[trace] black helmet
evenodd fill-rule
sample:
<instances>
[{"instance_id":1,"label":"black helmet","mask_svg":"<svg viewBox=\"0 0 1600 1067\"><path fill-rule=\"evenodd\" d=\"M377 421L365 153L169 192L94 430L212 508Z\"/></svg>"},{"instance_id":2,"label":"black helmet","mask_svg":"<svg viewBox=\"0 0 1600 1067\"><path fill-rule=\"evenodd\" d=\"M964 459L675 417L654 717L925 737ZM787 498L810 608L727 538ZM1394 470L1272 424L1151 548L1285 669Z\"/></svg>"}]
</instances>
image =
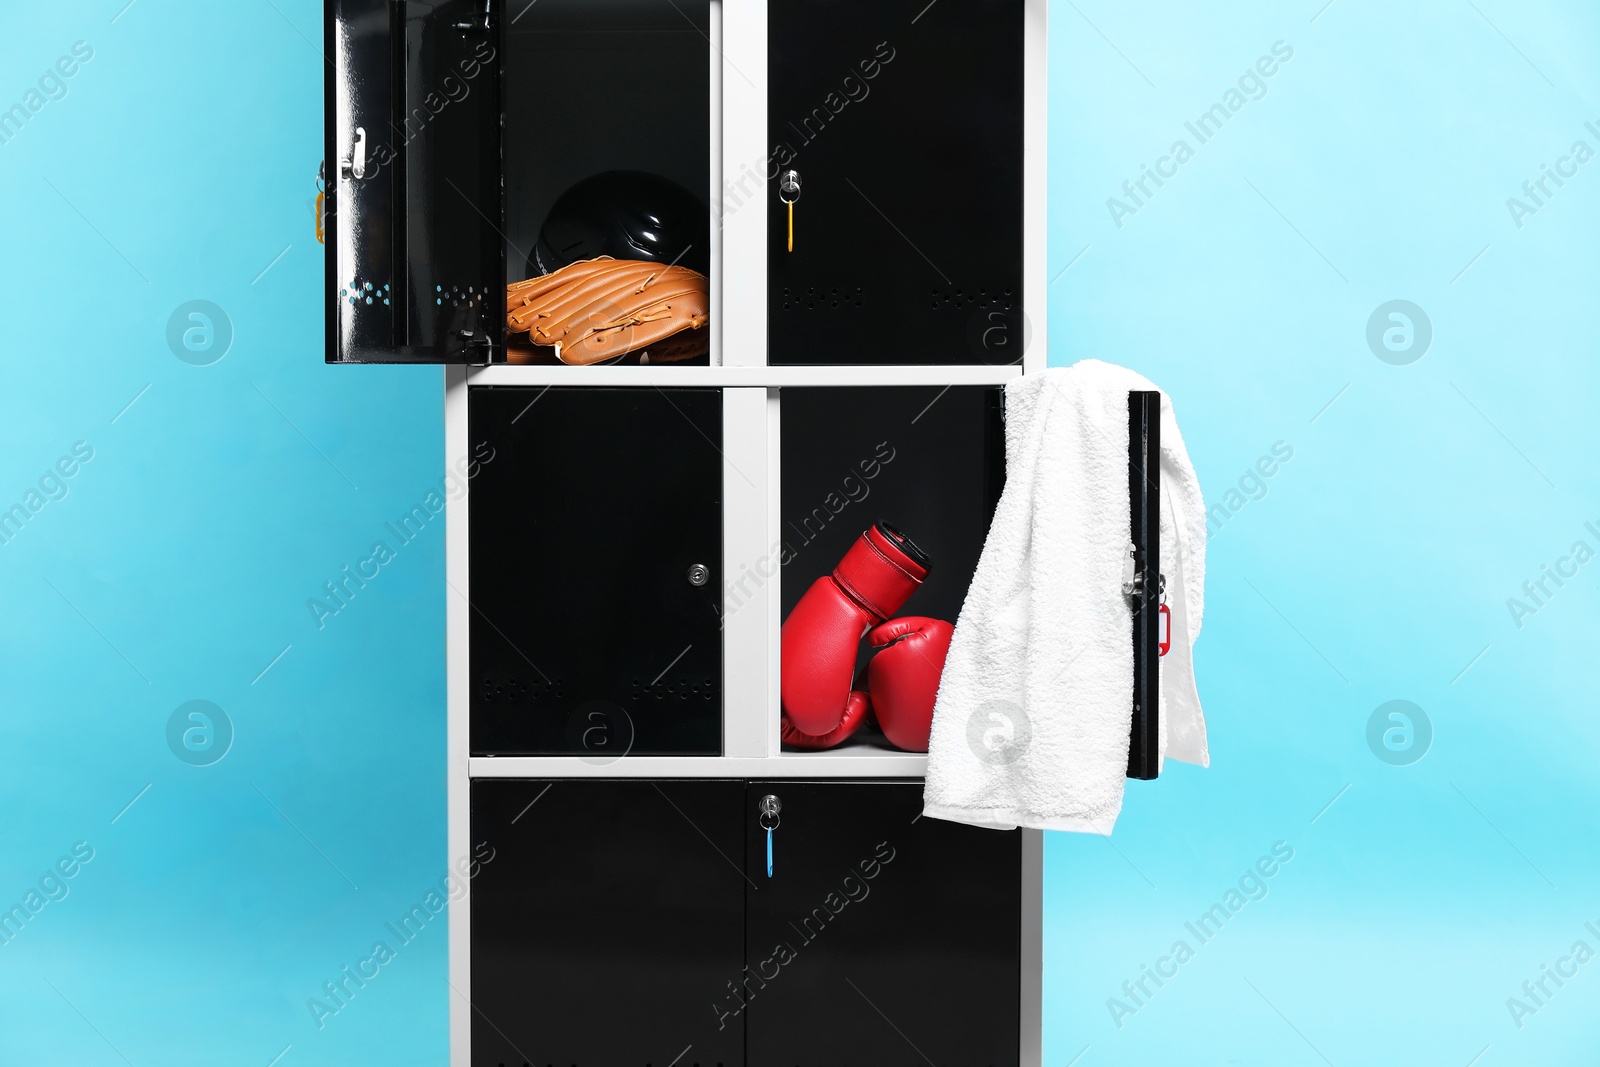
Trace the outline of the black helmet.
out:
<instances>
[{"instance_id":1,"label":"black helmet","mask_svg":"<svg viewBox=\"0 0 1600 1067\"><path fill-rule=\"evenodd\" d=\"M678 184L662 176L640 171L608 171L585 178L564 191L549 210L528 265L530 275L545 275L576 261L606 255L616 258L674 263L705 274L709 274L709 213L702 200Z\"/></svg>"}]
</instances>

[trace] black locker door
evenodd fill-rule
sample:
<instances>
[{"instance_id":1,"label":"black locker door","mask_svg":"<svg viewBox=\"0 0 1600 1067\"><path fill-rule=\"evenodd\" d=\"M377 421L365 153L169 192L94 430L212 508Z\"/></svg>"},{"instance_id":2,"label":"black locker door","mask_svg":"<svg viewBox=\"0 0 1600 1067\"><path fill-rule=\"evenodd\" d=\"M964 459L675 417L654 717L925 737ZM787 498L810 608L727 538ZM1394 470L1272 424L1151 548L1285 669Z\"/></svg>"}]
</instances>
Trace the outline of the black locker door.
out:
<instances>
[{"instance_id":1,"label":"black locker door","mask_svg":"<svg viewBox=\"0 0 1600 1067\"><path fill-rule=\"evenodd\" d=\"M769 260L769 359L772 364L944 364L1017 362L1022 348L1023 0L770 0L769 9L769 136L774 144L768 168ZM799 176L799 195L793 207L793 251L782 177L791 171Z\"/></svg>"},{"instance_id":2,"label":"black locker door","mask_svg":"<svg viewBox=\"0 0 1600 1067\"><path fill-rule=\"evenodd\" d=\"M668 1064L738 1067L744 1063L742 1019L715 1014L713 1006L742 975L744 880L740 781L479 780L472 784L472 840L475 854L490 855L471 884L472 1057L480 1067L557 1063L567 1067Z\"/></svg>"},{"instance_id":3,"label":"black locker door","mask_svg":"<svg viewBox=\"0 0 1600 1067\"><path fill-rule=\"evenodd\" d=\"M325 109L327 362L486 363L503 355L504 314L498 33L492 0L329 0L325 7L325 53L329 59Z\"/></svg>"},{"instance_id":4,"label":"black locker door","mask_svg":"<svg viewBox=\"0 0 1600 1067\"><path fill-rule=\"evenodd\" d=\"M471 703L471 748L474 755L577 754L598 762L633 754L721 754L722 463L721 394L717 389L655 389L475 387L469 393L469 436L476 454L487 454L470 486L469 513Z\"/></svg>"},{"instance_id":5,"label":"black locker door","mask_svg":"<svg viewBox=\"0 0 1600 1067\"><path fill-rule=\"evenodd\" d=\"M746 999L742 1006L750 1067L993 1067L1016 1065L1019 1056L1021 832L996 832L920 817L922 782L749 782L745 797L745 845L754 884L747 887ZM781 802L770 878L765 867L766 835L758 823L761 800L771 794Z\"/></svg>"}]
</instances>

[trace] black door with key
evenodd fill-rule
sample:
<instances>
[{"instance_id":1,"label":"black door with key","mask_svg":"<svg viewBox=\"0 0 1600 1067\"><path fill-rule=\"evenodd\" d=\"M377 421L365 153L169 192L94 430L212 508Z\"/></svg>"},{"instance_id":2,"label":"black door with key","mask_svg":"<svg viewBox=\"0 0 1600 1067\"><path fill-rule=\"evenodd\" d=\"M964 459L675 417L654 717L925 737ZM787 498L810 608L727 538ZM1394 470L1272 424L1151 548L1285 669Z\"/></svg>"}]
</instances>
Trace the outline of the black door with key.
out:
<instances>
[{"instance_id":1,"label":"black door with key","mask_svg":"<svg viewBox=\"0 0 1600 1067\"><path fill-rule=\"evenodd\" d=\"M771 364L1001 364L1018 362L1022 351L1023 0L876 0L772 0L769 4L769 90L769 357Z\"/></svg>"},{"instance_id":2,"label":"black door with key","mask_svg":"<svg viewBox=\"0 0 1600 1067\"><path fill-rule=\"evenodd\" d=\"M781 781L749 782L745 795L745 842L753 884L746 884L746 995L741 1006L725 995L724 1007L738 1006L745 1024L750 1067L909 1067L998 1067L1019 1060L1021 835L921 818L922 782ZM777 817L762 814L763 800L776 797ZM766 868L768 827L772 825L770 877Z\"/></svg>"},{"instance_id":3,"label":"black door with key","mask_svg":"<svg viewBox=\"0 0 1600 1067\"><path fill-rule=\"evenodd\" d=\"M742 781L478 780L472 784L472 845L480 867L471 885L472 1063L486 1065L554 1064L600 1067L674 1063L740 1067L744 1062L742 1021L718 1016L711 1008L741 976L744 959Z\"/></svg>"},{"instance_id":4,"label":"black door with key","mask_svg":"<svg viewBox=\"0 0 1600 1067\"><path fill-rule=\"evenodd\" d=\"M575 754L606 763L627 754L720 754L722 711L722 518L721 391L714 389L656 389L473 387L469 392L469 437L479 464L469 495L470 589L450 592L470 597L471 749L475 755Z\"/></svg>"}]
</instances>

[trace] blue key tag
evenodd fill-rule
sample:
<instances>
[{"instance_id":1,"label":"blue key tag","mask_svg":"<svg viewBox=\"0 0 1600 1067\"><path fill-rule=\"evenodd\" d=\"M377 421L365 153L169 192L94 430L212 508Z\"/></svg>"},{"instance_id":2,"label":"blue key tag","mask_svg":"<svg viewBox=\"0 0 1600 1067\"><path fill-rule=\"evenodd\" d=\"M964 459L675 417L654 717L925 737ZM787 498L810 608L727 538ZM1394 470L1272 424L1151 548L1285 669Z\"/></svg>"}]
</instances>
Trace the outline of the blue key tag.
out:
<instances>
[{"instance_id":1,"label":"blue key tag","mask_svg":"<svg viewBox=\"0 0 1600 1067\"><path fill-rule=\"evenodd\" d=\"M779 813L781 809L781 800L773 795L764 796L759 805L758 825L766 831L766 872L769 879L773 877L774 867L774 832L780 824Z\"/></svg>"}]
</instances>

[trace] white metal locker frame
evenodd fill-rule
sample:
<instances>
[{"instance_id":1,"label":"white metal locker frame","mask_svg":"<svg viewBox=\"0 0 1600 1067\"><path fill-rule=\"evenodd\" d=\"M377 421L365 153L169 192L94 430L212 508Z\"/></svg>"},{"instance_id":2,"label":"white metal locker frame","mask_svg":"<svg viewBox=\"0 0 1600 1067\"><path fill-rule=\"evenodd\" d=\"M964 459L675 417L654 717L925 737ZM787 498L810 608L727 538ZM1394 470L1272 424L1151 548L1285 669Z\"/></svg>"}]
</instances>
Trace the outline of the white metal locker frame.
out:
<instances>
[{"instance_id":1,"label":"white metal locker frame","mask_svg":"<svg viewBox=\"0 0 1600 1067\"><path fill-rule=\"evenodd\" d=\"M765 0L711 0L712 174L723 182L709 194L717 205L744 178L747 193L712 232L711 365L703 367L445 367L445 464L470 455L466 394L471 385L575 385L724 388L724 577L761 564L776 542L780 519L779 391L783 386L954 385L1000 384L1046 366L1047 0L1025 0L1023 304L1032 332L1021 366L767 367L767 199L763 180L766 155L767 15ZM471 757L469 742L470 664L467 494L446 505L447 635L447 843L449 859L470 856L470 785L472 778L689 777L917 778L926 774L926 755L877 751L782 752L779 735L779 599L775 572L739 610L726 617L724 631L724 755L718 757L634 756L603 765L577 757ZM1026 829L1022 836L1020 1067L1041 1067L1043 832ZM470 1067L473 1010L470 966L471 890L449 907L450 1067ZM730 259L740 270L721 269Z\"/></svg>"}]
</instances>

